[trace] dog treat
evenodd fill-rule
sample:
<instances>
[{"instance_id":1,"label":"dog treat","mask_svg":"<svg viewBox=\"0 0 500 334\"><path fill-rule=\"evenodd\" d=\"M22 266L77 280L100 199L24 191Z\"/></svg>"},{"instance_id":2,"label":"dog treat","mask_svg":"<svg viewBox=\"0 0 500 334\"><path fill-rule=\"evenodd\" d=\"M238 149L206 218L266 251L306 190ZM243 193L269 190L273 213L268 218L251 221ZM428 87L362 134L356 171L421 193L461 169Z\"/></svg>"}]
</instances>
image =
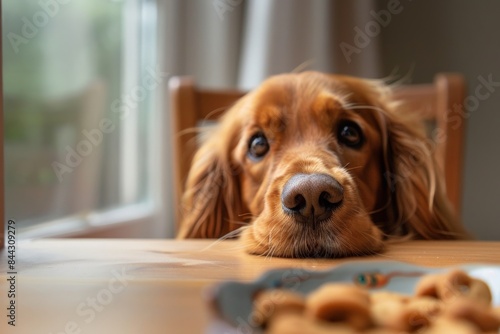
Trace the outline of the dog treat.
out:
<instances>
[{"instance_id":1,"label":"dog treat","mask_svg":"<svg viewBox=\"0 0 500 334\"><path fill-rule=\"evenodd\" d=\"M454 319L465 320L475 325L484 332L493 331L500 329L500 320L494 312L493 309L480 303L471 303L470 299L461 297L452 303L443 311L443 316L447 318Z\"/></svg>"},{"instance_id":2,"label":"dog treat","mask_svg":"<svg viewBox=\"0 0 500 334\"><path fill-rule=\"evenodd\" d=\"M303 312L305 308L305 299L300 295L284 289L275 289L273 290L268 290L260 292L256 297L254 301L254 308L251 316L254 322L264 327L266 326L269 319L276 316L280 313L292 314L297 313L299 314Z\"/></svg>"},{"instance_id":3,"label":"dog treat","mask_svg":"<svg viewBox=\"0 0 500 334\"><path fill-rule=\"evenodd\" d=\"M348 324L340 323L332 323L320 321L306 317L296 313L289 314L280 314L271 322L266 333L271 334L314 334L329 334L333 333L344 334L348 334L353 333L353 329Z\"/></svg>"},{"instance_id":4,"label":"dog treat","mask_svg":"<svg viewBox=\"0 0 500 334\"><path fill-rule=\"evenodd\" d=\"M499 317L500 319L500 307L497 307L493 309L494 314L496 314L498 318Z\"/></svg>"},{"instance_id":5,"label":"dog treat","mask_svg":"<svg viewBox=\"0 0 500 334\"><path fill-rule=\"evenodd\" d=\"M454 270L447 273L431 275L425 276L417 285L415 294L418 296L428 296L436 298L445 302L448 302L460 297L466 297L474 300L477 302L487 305L491 303L492 296L488 286L482 281L470 277L464 272L460 270Z\"/></svg>"},{"instance_id":6,"label":"dog treat","mask_svg":"<svg viewBox=\"0 0 500 334\"><path fill-rule=\"evenodd\" d=\"M382 297L372 298L371 310L373 319L376 326L395 330L401 332L413 332L423 327L427 327L435 316L440 312L441 306L440 302L432 298L428 297L411 298L404 296L398 299L391 296L393 298L382 299Z\"/></svg>"},{"instance_id":7,"label":"dog treat","mask_svg":"<svg viewBox=\"0 0 500 334\"><path fill-rule=\"evenodd\" d=\"M420 333L429 334L448 334L446 333L455 334L477 334L482 332L477 329L474 325L464 320L457 319L437 318L430 327Z\"/></svg>"},{"instance_id":8,"label":"dog treat","mask_svg":"<svg viewBox=\"0 0 500 334\"><path fill-rule=\"evenodd\" d=\"M370 305L370 297L368 291L357 287L353 285L341 284L326 284L314 292L307 298L306 305L306 314L309 318L333 322L343 322L348 324L353 328L357 330L362 330L371 326Z\"/></svg>"},{"instance_id":9,"label":"dog treat","mask_svg":"<svg viewBox=\"0 0 500 334\"><path fill-rule=\"evenodd\" d=\"M466 334L489 333L498 333L500 326L500 307L492 308L492 296L487 283L469 276L463 270L452 270L444 273L424 275L419 281L412 296L386 291L369 290L367 286L344 283L327 283L305 296L281 289L261 291L254 299L253 319L268 333L276 334L281 333L297 334L301 333L322 334L338 333L342 334L359 333L375 334L410 333L434 334L443 333Z\"/></svg>"}]
</instances>

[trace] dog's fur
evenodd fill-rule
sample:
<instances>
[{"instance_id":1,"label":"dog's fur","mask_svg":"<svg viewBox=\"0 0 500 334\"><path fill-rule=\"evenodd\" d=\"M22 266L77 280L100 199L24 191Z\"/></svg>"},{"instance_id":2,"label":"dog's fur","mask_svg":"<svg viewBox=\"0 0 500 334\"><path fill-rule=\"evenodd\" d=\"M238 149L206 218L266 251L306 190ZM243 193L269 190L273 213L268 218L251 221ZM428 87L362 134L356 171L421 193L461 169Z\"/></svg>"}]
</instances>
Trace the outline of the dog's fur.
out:
<instances>
[{"instance_id":1,"label":"dog's fur","mask_svg":"<svg viewBox=\"0 0 500 334\"><path fill-rule=\"evenodd\" d=\"M316 72L303 72L272 77L239 100L222 118L220 123L203 143L195 155L189 174L183 199L184 216L179 234L179 238L218 238L237 230L229 235L239 234L243 246L249 253L285 257L335 257L368 254L381 250L385 241L400 237L418 239L464 239L468 235L454 216L445 193L443 182L432 154L432 144L417 121L403 112L401 106L391 99L391 90L379 82L338 75L328 75ZM322 185L325 175L334 194L322 194L327 200L323 217L303 211L304 200L309 201L310 186ZM339 198L328 201L332 195Z\"/></svg>"}]
</instances>

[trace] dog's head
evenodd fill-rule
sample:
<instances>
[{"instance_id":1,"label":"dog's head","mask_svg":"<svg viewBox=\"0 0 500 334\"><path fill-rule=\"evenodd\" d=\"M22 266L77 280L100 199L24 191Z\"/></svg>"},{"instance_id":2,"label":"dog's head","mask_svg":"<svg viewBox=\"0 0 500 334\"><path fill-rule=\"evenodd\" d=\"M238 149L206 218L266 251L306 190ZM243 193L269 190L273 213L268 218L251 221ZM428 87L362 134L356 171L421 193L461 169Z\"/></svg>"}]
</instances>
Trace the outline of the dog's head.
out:
<instances>
[{"instance_id":1,"label":"dog's head","mask_svg":"<svg viewBox=\"0 0 500 334\"><path fill-rule=\"evenodd\" d=\"M366 254L380 250L385 239L392 236L405 236L428 239L450 239L464 236L464 232L452 216L431 151L431 146L420 127L399 112L386 87L373 81L314 72L274 76L241 99L223 116L219 125L204 142L196 154L189 175L183 200L184 216L180 233L180 237L221 237L236 229L240 232L243 245L248 252L265 255L293 257L326 256L330 257Z\"/></svg>"}]
</instances>

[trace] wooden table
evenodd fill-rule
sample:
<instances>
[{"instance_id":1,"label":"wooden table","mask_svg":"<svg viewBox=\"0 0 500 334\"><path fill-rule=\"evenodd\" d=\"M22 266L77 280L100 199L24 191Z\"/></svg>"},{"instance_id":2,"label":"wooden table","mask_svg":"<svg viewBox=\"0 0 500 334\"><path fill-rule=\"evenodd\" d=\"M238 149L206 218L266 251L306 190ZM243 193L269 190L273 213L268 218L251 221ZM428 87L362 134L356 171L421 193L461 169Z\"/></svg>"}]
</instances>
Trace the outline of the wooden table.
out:
<instances>
[{"instance_id":1,"label":"wooden table","mask_svg":"<svg viewBox=\"0 0 500 334\"><path fill-rule=\"evenodd\" d=\"M367 257L339 259L285 259L260 257L244 254L236 241L199 240L195 241L102 239L46 239L33 241L20 241L16 246L15 275L8 274L7 249L1 251L0 284L1 316L0 333L58 333L118 333L122 334L189 333L224 333L223 326L211 313L203 296L216 283L230 279L249 281L254 279L270 268L294 267L317 270L330 268L347 261L361 261L398 260L427 266L446 266L472 262L500 264L500 242L411 242L389 246L383 254ZM15 327L8 325L7 309L11 300L15 301ZM11 287L9 280L13 275L15 280L15 298L6 298Z\"/></svg>"}]
</instances>

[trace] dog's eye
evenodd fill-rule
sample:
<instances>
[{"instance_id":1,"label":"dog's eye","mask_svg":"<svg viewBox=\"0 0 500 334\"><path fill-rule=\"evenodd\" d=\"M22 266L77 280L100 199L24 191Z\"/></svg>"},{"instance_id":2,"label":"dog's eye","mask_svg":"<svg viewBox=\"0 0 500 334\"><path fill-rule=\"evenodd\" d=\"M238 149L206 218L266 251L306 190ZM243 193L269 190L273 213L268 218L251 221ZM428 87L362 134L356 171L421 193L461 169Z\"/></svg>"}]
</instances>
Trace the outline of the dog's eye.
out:
<instances>
[{"instance_id":1,"label":"dog's eye","mask_svg":"<svg viewBox=\"0 0 500 334\"><path fill-rule=\"evenodd\" d=\"M339 142L350 147L359 148L363 142L363 135L359 125L351 121L345 121L340 124L338 130L338 134L337 134Z\"/></svg>"},{"instance_id":2,"label":"dog's eye","mask_svg":"<svg viewBox=\"0 0 500 334\"><path fill-rule=\"evenodd\" d=\"M249 142L248 153L249 154L251 158L258 159L262 158L269 150L269 144L264 134L260 132L252 136Z\"/></svg>"}]
</instances>

